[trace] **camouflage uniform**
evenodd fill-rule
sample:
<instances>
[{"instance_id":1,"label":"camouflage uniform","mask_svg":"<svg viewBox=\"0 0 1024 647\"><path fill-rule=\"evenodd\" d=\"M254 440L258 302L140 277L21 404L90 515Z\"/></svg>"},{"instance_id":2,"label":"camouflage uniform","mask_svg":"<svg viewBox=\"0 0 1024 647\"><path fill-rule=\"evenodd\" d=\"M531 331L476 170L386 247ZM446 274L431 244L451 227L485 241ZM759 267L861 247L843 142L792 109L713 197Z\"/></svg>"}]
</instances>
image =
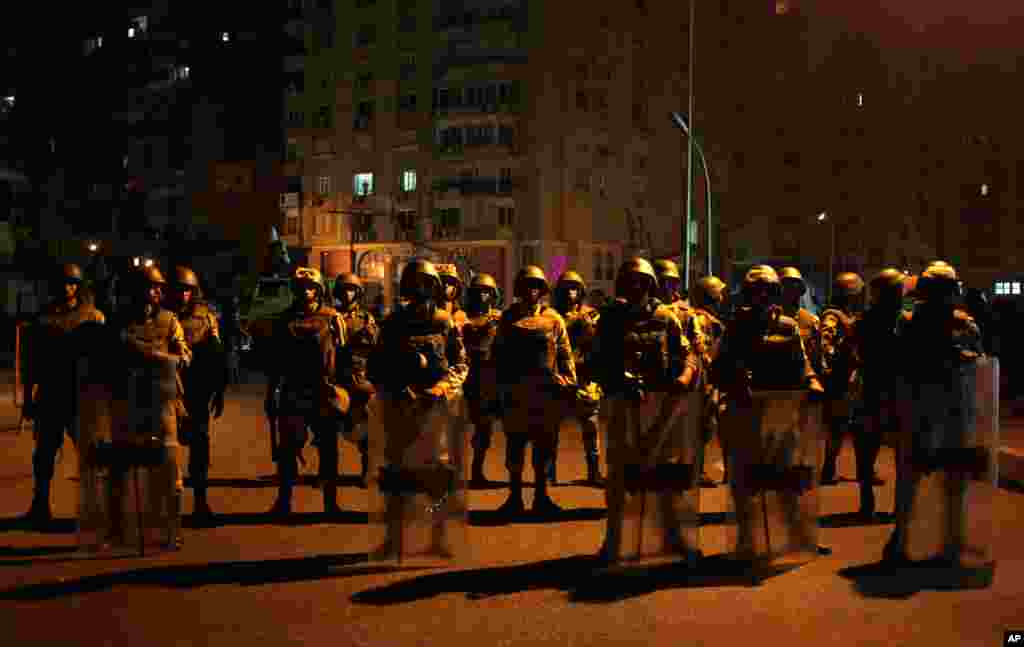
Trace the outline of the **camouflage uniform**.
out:
<instances>
[{"instance_id":1,"label":"camouflage uniform","mask_svg":"<svg viewBox=\"0 0 1024 647\"><path fill-rule=\"evenodd\" d=\"M728 454L724 440L719 432L719 422L722 404L721 392L718 385L711 378L711 367L717 357L720 343L725 330L725 324L721 317L721 311L727 293L725 284L716 277L712 276L700 279L692 290L690 302L693 312L694 330L699 333L695 348L699 355L702 379L701 386L704 397L704 404L701 424L702 440L702 452L699 458L702 486L715 485L706 470L706 459L707 447L713 435L717 435L722 450L723 462L728 465ZM726 468L722 483L728 483L728 468Z\"/></svg>"},{"instance_id":2,"label":"camouflage uniform","mask_svg":"<svg viewBox=\"0 0 1024 647\"><path fill-rule=\"evenodd\" d=\"M632 491L626 473L632 465L670 464L680 459L690 464L696 457L686 456L685 448L672 441L677 435L678 416L665 412L678 410L676 403L686 398L687 392L696 387L700 368L698 355L675 313L652 295L659 288L654 270L646 260L636 258L626 261L620 269L616 289L619 299L603 310L599 322L593 371L611 403L611 419L609 423L608 528L601 555L615 562L620 556L622 538L619 533L624 510L627 490ZM676 491L667 496L659 496L667 544L674 549L692 550L697 547L684 545L679 534L679 522L672 503ZM643 296L627 294L626 282L632 274L649 279ZM627 420L633 420L634 428L626 428ZM644 416L651 411L655 412L654 420ZM683 445L697 440L682 438ZM690 490L690 483L679 487Z\"/></svg>"},{"instance_id":3,"label":"camouflage uniform","mask_svg":"<svg viewBox=\"0 0 1024 647\"><path fill-rule=\"evenodd\" d=\"M472 484L480 488L488 483L483 471L486 453L491 445L494 421L501 415L498 396L497 367L494 358L493 347L501 317L501 311L491 305L497 297L497 284L490 274L478 274L473 279L469 288L467 322L461 327L469 361L469 372L465 386L465 396L469 420L474 426L472 445L474 451L472 465Z\"/></svg>"},{"instance_id":4,"label":"camouflage uniform","mask_svg":"<svg viewBox=\"0 0 1024 647\"><path fill-rule=\"evenodd\" d=\"M184 415L178 421L178 437L181 444L189 448L189 474L194 494L194 515L207 518L211 512L208 506L206 494L210 461L210 419L212 406L217 417L223 413L224 394L227 380L224 343L221 338L217 317L201 299L202 297L197 277L190 268L176 267L176 289L180 291L187 289L192 291L192 298L184 303L180 296L168 300L182 326L186 342L192 354L192 362L180 372L184 389Z\"/></svg>"},{"instance_id":5,"label":"camouflage uniform","mask_svg":"<svg viewBox=\"0 0 1024 647\"><path fill-rule=\"evenodd\" d=\"M554 306L565 321L573 353L579 388L575 402L570 404L570 415L578 419L583 429L583 440L587 471L587 483L597 485L602 483L599 465L600 455L598 436L598 419L600 404L600 390L593 376L591 362L600 314L598 310L583 303L586 286L582 278L576 271L564 272L559 279L555 291ZM557 435L555 453L550 464L548 476L552 482L556 482ZM574 285L578 291L576 302L569 302L568 290Z\"/></svg>"},{"instance_id":6,"label":"camouflage uniform","mask_svg":"<svg viewBox=\"0 0 1024 647\"><path fill-rule=\"evenodd\" d=\"M501 514L519 514L523 511L522 482L526 444L533 442L532 457L536 486L533 508L538 513L556 513L559 509L547 494L547 480L544 475L552 454L569 390L574 394L577 383L571 347L564 320L554 309L528 299L528 292L538 290L542 299L550 290L542 269L535 266L528 266L520 271L516 279L516 294L519 300L502 313L494 348L498 370L498 380L503 402L503 423L507 439L506 466L510 475L510 496L500 509Z\"/></svg>"},{"instance_id":7,"label":"camouflage uniform","mask_svg":"<svg viewBox=\"0 0 1024 647\"><path fill-rule=\"evenodd\" d=\"M326 289L320 273L316 269L299 267L293 273L293 291L296 297L292 307L275 320L271 341L268 376L268 417L276 417L280 440L280 451L277 459L279 491L272 513L290 514L292 489L298 477L298 456L306 442L307 426L312 431L319 454L319 477L322 483L325 512L334 513L339 511L336 498L338 473L338 433L349 408L349 393L339 386L337 356L348 340L347 328L340 314L333 308L324 304ZM306 293L310 290L316 291L314 301L306 301Z\"/></svg>"},{"instance_id":8,"label":"camouflage uniform","mask_svg":"<svg viewBox=\"0 0 1024 647\"><path fill-rule=\"evenodd\" d=\"M827 397L825 416L829 432L821 478L823 485L836 483L836 465L844 434L856 425L860 402L860 376L854 372L846 339L852 335L854 324L861 315L865 296L863 280L856 273L844 272L836 277L833 288L833 304L822 313L820 323L820 373Z\"/></svg>"},{"instance_id":9,"label":"camouflage uniform","mask_svg":"<svg viewBox=\"0 0 1024 647\"><path fill-rule=\"evenodd\" d=\"M379 329L375 319L362 303L363 289L360 279L351 273L342 273L335 279L334 296L339 304L339 310L348 332L348 342L339 356L339 384L349 391L351 399L351 409L346 421L346 435L357 443L361 457L361 478L365 483L368 467L368 438L365 428L368 418L368 408L375 389L367 374L367 362L379 339ZM348 302L344 296L346 288L356 290L355 300ZM357 425L365 425L360 434L355 429Z\"/></svg>"},{"instance_id":10,"label":"camouflage uniform","mask_svg":"<svg viewBox=\"0 0 1024 647\"><path fill-rule=\"evenodd\" d=\"M29 517L38 522L47 522L50 518L50 485L54 474L56 454L62 445L65 432L75 442L76 389L75 382L75 361L80 349L76 330L84 324L105 324L105 315L92 305L90 295L83 290L81 269L76 265L70 264L63 267L59 281L54 282L64 291L66 286L76 286L71 299L66 292L47 307L28 332L24 349L24 418L34 420L35 449L33 455L33 471L35 490Z\"/></svg>"}]
</instances>

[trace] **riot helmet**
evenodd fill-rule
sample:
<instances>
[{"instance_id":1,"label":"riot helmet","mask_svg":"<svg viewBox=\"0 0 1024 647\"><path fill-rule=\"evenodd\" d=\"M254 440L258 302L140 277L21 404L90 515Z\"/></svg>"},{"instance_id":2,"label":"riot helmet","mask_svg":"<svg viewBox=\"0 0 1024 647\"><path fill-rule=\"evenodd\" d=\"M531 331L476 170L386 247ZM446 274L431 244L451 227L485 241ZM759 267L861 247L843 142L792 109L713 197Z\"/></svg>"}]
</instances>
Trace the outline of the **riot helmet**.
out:
<instances>
[{"instance_id":1,"label":"riot helmet","mask_svg":"<svg viewBox=\"0 0 1024 647\"><path fill-rule=\"evenodd\" d=\"M361 280L354 273L348 272L338 274L335 280L333 288L333 297L341 302L347 307L360 301L364 295L364 291ZM354 292L354 295L350 302L348 299L347 292Z\"/></svg>"},{"instance_id":2,"label":"riot helmet","mask_svg":"<svg viewBox=\"0 0 1024 647\"><path fill-rule=\"evenodd\" d=\"M933 261L926 266L917 283L917 293L924 301L937 304L950 302L961 296L961 286L955 268L945 261Z\"/></svg>"},{"instance_id":3,"label":"riot helmet","mask_svg":"<svg viewBox=\"0 0 1024 647\"><path fill-rule=\"evenodd\" d=\"M176 294L176 299L186 303L191 300L197 299L201 298L201 290L198 278L194 271L189 267L178 265L175 269L174 291ZM184 296L185 292L190 292L190 299Z\"/></svg>"},{"instance_id":4,"label":"riot helmet","mask_svg":"<svg viewBox=\"0 0 1024 647\"><path fill-rule=\"evenodd\" d=\"M726 284L717 277L713 276L707 276L698 280L691 290L690 294L691 298L691 306L697 308L704 308L720 315L727 298Z\"/></svg>"},{"instance_id":5,"label":"riot helmet","mask_svg":"<svg viewBox=\"0 0 1024 647\"><path fill-rule=\"evenodd\" d=\"M400 279L400 296L414 302L425 302L429 300L439 303L443 301L443 285L437 269L433 263L425 259L416 259L409 262L403 270Z\"/></svg>"},{"instance_id":6,"label":"riot helmet","mask_svg":"<svg viewBox=\"0 0 1024 647\"><path fill-rule=\"evenodd\" d=\"M441 280L446 302L448 300L447 289L450 286L455 289L450 301L458 303L461 297L463 289L463 283L458 274L456 265L452 263L447 263L443 264L435 264L435 267Z\"/></svg>"},{"instance_id":7,"label":"riot helmet","mask_svg":"<svg viewBox=\"0 0 1024 647\"><path fill-rule=\"evenodd\" d=\"M492 275L485 273L481 273L474 276L470 283L467 293L467 308L472 312L476 313L485 312L494 302L497 298L498 292L497 283Z\"/></svg>"},{"instance_id":8,"label":"riot helmet","mask_svg":"<svg viewBox=\"0 0 1024 647\"><path fill-rule=\"evenodd\" d=\"M632 286L639 286L639 283L633 283L636 277L641 277L645 279L646 285L643 292L648 296L652 296L659 286L657 276L651 264L645 259L638 257L633 257L623 262L618 271L615 284L616 290L616 296L624 297L634 289L638 290L631 295L635 297L639 295L639 287L633 288Z\"/></svg>"},{"instance_id":9,"label":"riot helmet","mask_svg":"<svg viewBox=\"0 0 1024 647\"><path fill-rule=\"evenodd\" d=\"M841 272L834 278L832 290L832 305L849 312L856 313L863 310L865 296L863 279L857 274L853 272Z\"/></svg>"},{"instance_id":10,"label":"riot helmet","mask_svg":"<svg viewBox=\"0 0 1024 647\"><path fill-rule=\"evenodd\" d=\"M779 304L781 297L781 283L774 269L766 265L756 265L749 270L744 277L741 289L746 305L754 307L765 307Z\"/></svg>"},{"instance_id":11,"label":"riot helmet","mask_svg":"<svg viewBox=\"0 0 1024 647\"><path fill-rule=\"evenodd\" d=\"M302 301L305 301L305 290L312 288L316 289L316 301L321 302L326 292L326 287L319 269L299 266L293 271L291 284L293 295Z\"/></svg>"},{"instance_id":12,"label":"riot helmet","mask_svg":"<svg viewBox=\"0 0 1024 647\"><path fill-rule=\"evenodd\" d=\"M564 311L571 307L583 302L586 290L586 285L584 280L578 272L570 270L563 273L559 278L556 284L555 293L556 310ZM576 294L575 299L570 299L569 290L575 290Z\"/></svg>"},{"instance_id":13,"label":"riot helmet","mask_svg":"<svg viewBox=\"0 0 1024 647\"><path fill-rule=\"evenodd\" d=\"M903 272L895 268L885 268L872 278L869 285L872 307L891 308L897 310L902 308L904 289L906 277Z\"/></svg>"},{"instance_id":14,"label":"riot helmet","mask_svg":"<svg viewBox=\"0 0 1024 647\"><path fill-rule=\"evenodd\" d=\"M533 265L529 265L522 268L517 274L514 286L514 296L520 299L525 299L527 289L531 286L537 286L540 290L540 296L542 297L550 293L550 286L544 273L540 267Z\"/></svg>"},{"instance_id":15,"label":"riot helmet","mask_svg":"<svg viewBox=\"0 0 1024 647\"><path fill-rule=\"evenodd\" d=\"M668 259L660 259L655 261L652 265L665 301L668 302L680 297L679 290L681 279L677 264L673 261Z\"/></svg>"}]
</instances>

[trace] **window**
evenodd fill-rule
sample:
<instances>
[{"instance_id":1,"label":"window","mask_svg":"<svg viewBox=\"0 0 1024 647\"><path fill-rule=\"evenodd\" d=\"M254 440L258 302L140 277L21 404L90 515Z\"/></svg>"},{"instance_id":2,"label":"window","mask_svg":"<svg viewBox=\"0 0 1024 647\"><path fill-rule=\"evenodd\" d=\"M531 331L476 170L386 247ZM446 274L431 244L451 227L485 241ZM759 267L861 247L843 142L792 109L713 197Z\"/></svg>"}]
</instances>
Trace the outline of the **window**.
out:
<instances>
[{"instance_id":1,"label":"window","mask_svg":"<svg viewBox=\"0 0 1024 647\"><path fill-rule=\"evenodd\" d=\"M514 224L514 219L515 207L498 207L499 222L499 226L506 227L512 227Z\"/></svg>"},{"instance_id":2,"label":"window","mask_svg":"<svg viewBox=\"0 0 1024 647\"><path fill-rule=\"evenodd\" d=\"M128 32L128 37L132 39L147 31L148 20L147 16L138 16L131 20Z\"/></svg>"},{"instance_id":3,"label":"window","mask_svg":"<svg viewBox=\"0 0 1024 647\"><path fill-rule=\"evenodd\" d=\"M603 255L601 251L595 250L593 254L593 271L595 280L602 280L604 276L603 265Z\"/></svg>"},{"instance_id":4,"label":"window","mask_svg":"<svg viewBox=\"0 0 1024 647\"><path fill-rule=\"evenodd\" d=\"M173 81L180 81L187 80L190 76L190 66L175 66L171 71L171 77Z\"/></svg>"},{"instance_id":5,"label":"window","mask_svg":"<svg viewBox=\"0 0 1024 647\"><path fill-rule=\"evenodd\" d=\"M374 178L373 173L357 173L354 177L354 194L358 196L365 196L372 195L374 191Z\"/></svg>"},{"instance_id":6,"label":"window","mask_svg":"<svg viewBox=\"0 0 1024 647\"><path fill-rule=\"evenodd\" d=\"M318 181L318 192L321 194L326 194L330 193L330 176L319 176Z\"/></svg>"},{"instance_id":7,"label":"window","mask_svg":"<svg viewBox=\"0 0 1024 647\"><path fill-rule=\"evenodd\" d=\"M354 47L364 47L373 45L376 40L376 27L373 25L363 25L356 33Z\"/></svg>"},{"instance_id":8,"label":"window","mask_svg":"<svg viewBox=\"0 0 1024 647\"><path fill-rule=\"evenodd\" d=\"M226 31L222 31L220 34L220 40L225 43L229 42L231 38L230 33Z\"/></svg>"},{"instance_id":9,"label":"window","mask_svg":"<svg viewBox=\"0 0 1024 647\"><path fill-rule=\"evenodd\" d=\"M604 174L600 174L598 178L598 192L601 198L607 198L606 183L606 179Z\"/></svg>"},{"instance_id":10,"label":"window","mask_svg":"<svg viewBox=\"0 0 1024 647\"><path fill-rule=\"evenodd\" d=\"M1004 282L996 282L994 286L994 293L997 295L1022 295L1022 286L1021 282L1015 281L1006 281Z\"/></svg>"},{"instance_id":11,"label":"window","mask_svg":"<svg viewBox=\"0 0 1024 647\"><path fill-rule=\"evenodd\" d=\"M588 112L588 103L587 96L585 92L581 90L576 92L576 105L577 109L584 112Z\"/></svg>"},{"instance_id":12,"label":"window","mask_svg":"<svg viewBox=\"0 0 1024 647\"><path fill-rule=\"evenodd\" d=\"M96 36L85 41L84 46L85 54L88 55L100 48L103 44L103 36Z\"/></svg>"},{"instance_id":13,"label":"window","mask_svg":"<svg viewBox=\"0 0 1024 647\"><path fill-rule=\"evenodd\" d=\"M399 98L399 110L403 112L412 112L416 111L416 94L408 94Z\"/></svg>"},{"instance_id":14,"label":"window","mask_svg":"<svg viewBox=\"0 0 1024 647\"><path fill-rule=\"evenodd\" d=\"M415 170L406 170L402 172L401 183L401 190L405 192L412 192L416 190L417 182L417 174Z\"/></svg>"},{"instance_id":15,"label":"window","mask_svg":"<svg viewBox=\"0 0 1024 647\"><path fill-rule=\"evenodd\" d=\"M587 169L577 169L574 184L574 188L579 191L589 191L591 182L591 172Z\"/></svg>"},{"instance_id":16,"label":"window","mask_svg":"<svg viewBox=\"0 0 1024 647\"><path fill-rule=\"evenodd\" d=\"M399 211L396 217L399 229L406 231L410 231L416 229L416 211L404 210L403 211Z\"/></svg>"},{"instance_id":17,"label":"window","mask_svg":"<svg viewBox=\"0 0 1024 647\"><path fill-rule=\"evenodd\" d=\"M615 263L614 258L611 252L605 252L605 278L608 280L614 280L615 276Z\"/></svg>"}]
</instances>

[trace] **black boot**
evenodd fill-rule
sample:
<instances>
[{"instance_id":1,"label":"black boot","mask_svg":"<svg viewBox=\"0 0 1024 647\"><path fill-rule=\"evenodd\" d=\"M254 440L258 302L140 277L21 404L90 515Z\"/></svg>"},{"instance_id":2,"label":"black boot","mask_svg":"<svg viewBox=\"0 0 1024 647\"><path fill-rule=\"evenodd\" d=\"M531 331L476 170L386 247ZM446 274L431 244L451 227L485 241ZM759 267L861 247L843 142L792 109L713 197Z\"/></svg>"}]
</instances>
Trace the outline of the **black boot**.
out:
<instances>
[{"instance_id":1,"label":"black boot","mask_svg":"<svg viewBox=\"0 0 1024 647\"><path fill-rule=\"evenodd\" d=\"M214 520L214 515L208 504L206 490L204 489L194 489L193 522L198 525L206 525L210 523Z\"/></svg>"},{"instance_id":2,"label":"black boot","mask_svg":"<svg viewBox=\"0 0 1024 647\"><path fill-rule=\"evenodd\" d=\"M323 484L323 495L324 513L329 516L336 516L341 513L341 509L338 504L337 499L337 485L332 482Z\"/></svg>"},{"instance_id":3,"label":"black boot","mask_svg":"<svg viewBox=\"0 0 1024 647\"><path fill-rule=\"evenodd\" d=\"M472 463L470 487L475 488L485 488L491 483L484 474L483 470L484 462L484 458L483 453L478 450L473 457Z\"/></svg>"},{"instance_id":4,"label":"black boot","mask_svg":"<svg viewBox=\"0 0 1024 647\"><path fill-rule=\"evenodd\" d=\"M360 458L361 464L360 475L361 487L366 487L367 483L367 478L369 466L369 459L368 438L359 441L358 446L360 453Z\"/></svg>"},{"instance_id":5,"label":"black boot","mask_svg":"<svg viewBox=\"0 0 1024 647\"><path fill-rule=\"evenodd\" d=\"M292 489L291 485L280 485L277 498L273 506L269 512L270 515L282 517L289 516L292 512Z\"/></svg>"},{"instance_id":6,"label":"black boot","mask_svg":"<svg viewBox=\"0 0 1024 647\"><path fill-rule=\"evenodd\" d=\"M860 483L860 506L858 514L863 518L868 520L873 519L875 512L875 496L873 490L872 482L864 483Z\"/></svg>"},{"instance_id":7,"label":"black boot","mask_svg":"<svg viewBox=\"0 0 1024 647\"><path fill-rule=\"evenodd\" d=\"M52 514L49 501L49 491L37 490L34 495L30 510L25 514L25 519L32 527L39 528L45 527L52 522Z\"/></svg>"},{"instance_id":8,"label":"black boot","mask_svg":"<svg viewBox=\"0 0 1024 647\"><path fill-rule=\"evenodd\" d=\"M517 477L513 476L511 480L509 496L505 502L497 509L497 513L502 516L507 517L521 516L525 511L525 507L522 494L522 478L521 475Z\"/></svg>"},{"instance_id":9,"label":"black boot","mask_svg":"<svg viewBox=\"0 0 1024 647\"><path fill-rule=\"evenodd\" d=\"M587 471L587 483L596 486L602 486L604 483L599 467L599 455L597 452L587 453L586 459Z\"/></svg>"},{"instance_id":10,"label":"black boot","mask_svg":"<svg viewBox=\"0 0 1024 647\"><path fill-rule=\"evenodd\" d=\"M555 516L562 512L562 508L553 501L548 494L546 484L539 481L535 491L534 499L532 503L531 512L536 515L544 518Z\"/></svg>"}]
</instances>

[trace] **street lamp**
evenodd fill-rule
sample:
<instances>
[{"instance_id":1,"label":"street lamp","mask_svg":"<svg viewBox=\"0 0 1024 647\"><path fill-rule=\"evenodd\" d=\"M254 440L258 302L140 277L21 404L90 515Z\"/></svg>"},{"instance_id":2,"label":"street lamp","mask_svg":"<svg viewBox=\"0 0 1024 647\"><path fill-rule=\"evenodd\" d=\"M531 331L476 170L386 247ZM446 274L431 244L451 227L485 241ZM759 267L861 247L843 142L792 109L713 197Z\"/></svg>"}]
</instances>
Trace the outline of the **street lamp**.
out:
<instances>
[{"instance_id":1,"label":"street lamp","mask_svg":"<svg viewBox=\"0 0 1024 647\"><path fill-rule=\"evenodd\" d=\"M695 148L699 155L705 179L706 225L707 231L706 272L709 276L713 274L712 260L713 256L712 211L712 194L709 166L704 152L698 139L693 136L685 116L677 112L671 112L670 117L675 125L688 137L689 141ZM689 196L693 189L692 176L689 186L687 220L692 220L692 202ZM686 238L688 243L688 232Z\"/></svg>"},{"instance_id":2,"label":"street lamp","mask_svg":"<svg viewBox=\"0 0 1024 647\"><path fill-rule=\"evenodd\" d=\"M834 220L830 218L826 211L822 211L817 217L817 222L820 223L828 222L831 228L830 235L831 242L830 245L830 252L828 270L828 300L826 305L831 304L832 298L832 275L834 263L835 249L835 224Z\"/></svg>"}]
</instances>

